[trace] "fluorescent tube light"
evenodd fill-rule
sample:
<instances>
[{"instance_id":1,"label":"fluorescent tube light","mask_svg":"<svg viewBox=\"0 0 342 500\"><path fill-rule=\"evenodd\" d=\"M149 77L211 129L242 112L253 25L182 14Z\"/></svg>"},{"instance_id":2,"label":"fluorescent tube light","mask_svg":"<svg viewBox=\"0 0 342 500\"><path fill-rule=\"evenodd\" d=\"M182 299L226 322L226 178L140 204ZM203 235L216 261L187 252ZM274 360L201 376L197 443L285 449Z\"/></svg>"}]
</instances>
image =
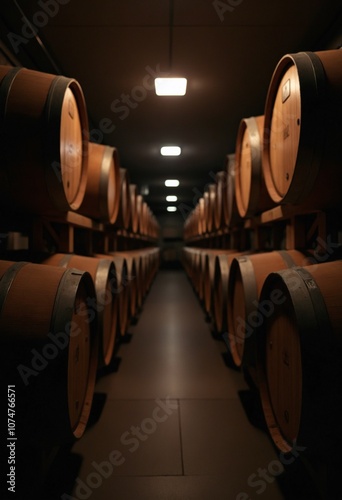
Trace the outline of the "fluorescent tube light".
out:
<instances>
[{"instance_id":1,"label":"fluorescent tube light","mask_svg":"<svg viewBox=\"0 0 342 500\"><path fill-rule=\"evenodd\" d=\"M165 181L165 186L168 187L178 187L180 183L179 184L179 180L175 179L169 179Z\"/></svg>"},{"instance_id":2,"label":"fluorescent tube light","mask_svg":"<svg viewBox=\"0 0 342 500\"><path fill-rule=\"evenodd\" d=\"M178 146L163 146L165 147L161 147L160 152L162 156L179 156L181 153L181 148Z\"/></svg>"},{"instance_id":3,"label":"fluorescent tube light","mask_svg":"<svg viewBox=\"0 0 342 500\"><path fill-rule=\"evenodd\" d=\"M166 196L166 201L169 202L176 202L177 200L177 196L173 195L170 195Z\"/></svg>"}]
</instances>

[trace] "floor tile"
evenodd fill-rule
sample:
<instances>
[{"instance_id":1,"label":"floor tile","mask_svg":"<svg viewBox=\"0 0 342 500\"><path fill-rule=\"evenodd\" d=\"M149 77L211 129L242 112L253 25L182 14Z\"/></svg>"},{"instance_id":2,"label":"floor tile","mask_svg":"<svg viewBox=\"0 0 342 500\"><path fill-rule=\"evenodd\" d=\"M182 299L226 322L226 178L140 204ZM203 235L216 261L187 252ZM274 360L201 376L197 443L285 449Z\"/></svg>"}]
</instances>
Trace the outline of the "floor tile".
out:
<instances>
[{"instance_id":1,"label":"floor tile","mask_svg":"<svg viewBox=\"0 0 342 500\"><path fill-rule=\"evenodd\" d=\"M249 423L239 400L181 400L180 405L180 411L184 469L185 475L225 475L229 483L233 480L237 486L236 495L245 488L251 475L256 474L255 480L257 480L257 470L271 466L279 474L283 469L266 434ZM268 488L274 495L274 499L283 497L277 496L276 483L272 480Z\"/></svg>"},{"instance_id":2,"label":"floor tile","mask_svg":"<svg viewBox=\"0 0 342 500\"><path fill-rule=\"evenodd\" d=\"M84 457L80 474L81 479L86 478L89 473L94 472L93 462L100 463L110 461L111 456L114 464L111 474L115 476L136 475L173 475L182 474L182 469L179 428L178 405L177 401L164 398L158 400L140 401L129 400L123 401L106 401L102 414L96 424L87 430L84 436L74 446L72 451Z\"/></svg>"}]
</instances>

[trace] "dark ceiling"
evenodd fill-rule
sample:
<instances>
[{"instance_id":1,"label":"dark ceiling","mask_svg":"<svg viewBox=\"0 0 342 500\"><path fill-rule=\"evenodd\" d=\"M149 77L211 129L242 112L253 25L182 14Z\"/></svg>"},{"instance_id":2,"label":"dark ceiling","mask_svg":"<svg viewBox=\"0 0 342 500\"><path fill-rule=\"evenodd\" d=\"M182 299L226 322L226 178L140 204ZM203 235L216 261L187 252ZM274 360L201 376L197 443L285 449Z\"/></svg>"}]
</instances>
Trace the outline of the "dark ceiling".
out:
<instances>
[{"instance_id":1,"label":"dark ceiling","mask_svg":"<svg viewBox=\"0 0 342 500\"><path fill-rule=\"evenodd\" d=\"M147 185L150 193L144 197L156 215L167 214L165 196L172 191L178 195L178 203L191 207L206 184L212 182L212 173L222 169L226 154L234 152L237 129L241 118L263 114L268 85L277 62L286 53L334 48L340 45L342 0L174 0L1 0L1 39L24 66L50 72L57 72L78 79L84 91L90 120L91 139L118 147L122 166L128 169L131 183L137 183L140 189ZM189 79L186 97L156 97L153 88L153 75L181 75ZM182 146L182 155L177 158L160 157L159 148L167 143ZM172 190L164 187L165 178L179 178L181 187ZM36 37L31 36L25 17L36 27ZM10 33L20 34L21 39L11 37Z\"/></svg>"}]
</instances>

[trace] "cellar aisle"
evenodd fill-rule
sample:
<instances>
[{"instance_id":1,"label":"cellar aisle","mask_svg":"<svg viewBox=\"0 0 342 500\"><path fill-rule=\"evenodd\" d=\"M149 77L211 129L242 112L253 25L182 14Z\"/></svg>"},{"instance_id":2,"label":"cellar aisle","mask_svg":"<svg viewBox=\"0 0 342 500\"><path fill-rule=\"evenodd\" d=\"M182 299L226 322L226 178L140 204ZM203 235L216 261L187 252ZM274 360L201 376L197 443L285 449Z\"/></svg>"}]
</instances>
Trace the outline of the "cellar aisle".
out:
<instances>
[{"instance_id":1,"label":"cellar aisle","mask_svg":"<svg viewBox=\"0 0 342 500\"><path fill-rule=\"evenodd\" d=\"M180 270L160 270L147 297L137 324L129 328L131 342L121 345L118 354L121 359L118 371L101 377L97 382L95 401L106 398L98 420L73 447L72 452L79 455L82 462L72 494L72 499L117 500L245 500L252 499L275 500L283 498L276 481L269 471L279 474L277 456L266 434L249 423L237 392L247 390L242 374L227 367L224 361L225 345L213 338L199 303L184 272ZM267 475L261 478L264 469Z\"/></svg>"}]
</instances>

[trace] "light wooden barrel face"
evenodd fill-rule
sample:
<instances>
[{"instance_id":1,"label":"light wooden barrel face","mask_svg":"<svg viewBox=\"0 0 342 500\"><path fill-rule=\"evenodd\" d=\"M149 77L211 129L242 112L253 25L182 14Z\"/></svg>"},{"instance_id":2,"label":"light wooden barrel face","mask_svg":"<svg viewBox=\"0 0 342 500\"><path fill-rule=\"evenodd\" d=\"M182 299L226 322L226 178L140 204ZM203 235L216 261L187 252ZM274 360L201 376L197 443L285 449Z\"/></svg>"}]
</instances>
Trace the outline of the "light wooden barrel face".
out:
<instances>
[{"instance_id":1,"label":"light wooden barrel face","mask_svg":"<svg viewBox=\"0 0 342 500\"><path fill-rule=\"evenodd\" d=\"M82 176L83 167L82 148L82 134L81 125L77 102L73 93L70 88L66 88L61 110L60 141L60 152L62 180L66 196L68 203L72 206L78 197Z\"/></svg>"},{"instance_id":2,"label":"light wooden barrel face","mask_svg":"<svg viewBox=\"0 0 342 500\"><path fill-rule=\"evenodd\" d=\"M91 335L89 322L87 322L88 315L87 312L88 307L86 302L87 296L85 289L79 289L75 300L74 313L72 317L72 321L74 326L73 332L77 334L70 336L69 348L68 369L68 401L70 422L72 430L77 430L77 426L79 425L86 401L87 389L88 389L91 353Z\"/></svg>"},{"instance_id":3,"label":"light wooden barrel face","mask_svg":"<svg viewBox=\"0 0 342 500\"><path fill-rule=\"evenodd\" d=\"M241 200L241 204L245 213L247 212L250 196L251 187L252 169L252 156L250 142L249 132L247 126L244 131L242 141L241 148L241 152L239 162L239 169L236 174L236 182L238 183Z\"/></svg>"},{"instance_id":4,"label":"light wooden barrel face","mask_svg":"<svg viewBox=\"0 0 342 500\"><path fill-rule=\"evenodd\" d=\"M4 128L3 140L6 147L3 152L3 165L7 174L9 193L8 205L44 215L79 208L84 196L87 166L86 155L88 148L88 123L84 98L81 88L75 80L22 68L12 68L9 72L6 66L6 75L1 82L2 96L2 121ZM28 180L32 190L26 188ZM4 73L1 67L0 74Z\"/></svg>"},{"instance_id":5,"label":"light wooden barrel face","mask_svg":"<svg viewBox=\"0 0 342 500\"><path fill-rule=\"evenodd\" d=\"M340 120L342 77L340 70L342 57L340 50L329 50L321 52L303 52L285 55L279 62L274 72L269 88L265 106L264 148L263 153L263 171L268 192L274 202L281 203L302 204L311 209L340 209L341 199L340 193L341 177L339 141L340 137L339 130L335 124Z\"/></svg>"},{"instance_id":6,"label":"light wooden barrel face","mask_svg":"<svg viewBox=\"0 0 342 500\"><path fill-rule=\"evenodd\" d=\"M298 436L301 418L302 386L302 374L301 351L299 333L296 326L296 320L288 309L276 315L267 325L266 352L265 370L266 374L270 402L274 417L281 430L282 435L288 443L292 445Z\"/></svg>"},{"instance_id":7,"label":"light wooden barrel face","mask_svg":"<svg viewBox=\"0 0 342 500\"><path fill-rule=\"evenodd\" d=\"M274 103L271 121L270 140L270 174L274 191L271 195L277 201L285 196L291 184L296 165L299 145L301 126L301 99L299 78L296 66L291 65L280 80Z\"/></svg>"},{"instance_id":8,"label":"light wooden barrel face","mask_svg":"<svg viewBox=\"0 0 342 500\"><path fill-rule=\"evenodd\" d=\"M257 333L259 386L265 418L272 438L278 449L285 453L292 450L296 443L322 453L331 453L331 438L337 443L342 439L340 419L342 373L341 372L342 320L341 306L342 292L342 261L334 261L313 266L297 267L272 273L267 277L261 293L261 301L273 304L272 310ZM275 291L278 298L272 301Z\"/></svg>"}]
</instances>

